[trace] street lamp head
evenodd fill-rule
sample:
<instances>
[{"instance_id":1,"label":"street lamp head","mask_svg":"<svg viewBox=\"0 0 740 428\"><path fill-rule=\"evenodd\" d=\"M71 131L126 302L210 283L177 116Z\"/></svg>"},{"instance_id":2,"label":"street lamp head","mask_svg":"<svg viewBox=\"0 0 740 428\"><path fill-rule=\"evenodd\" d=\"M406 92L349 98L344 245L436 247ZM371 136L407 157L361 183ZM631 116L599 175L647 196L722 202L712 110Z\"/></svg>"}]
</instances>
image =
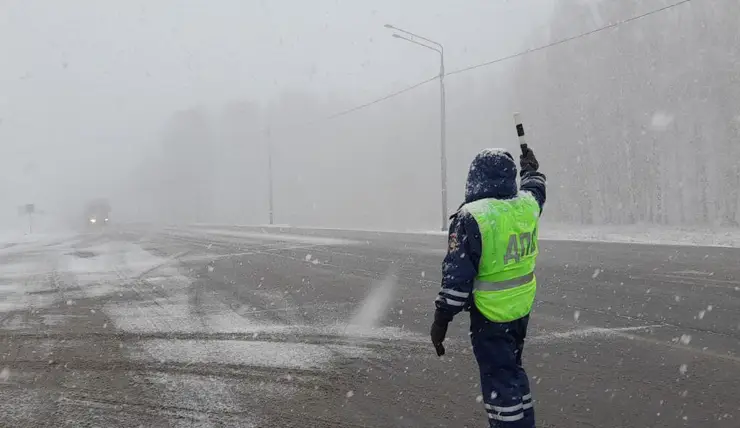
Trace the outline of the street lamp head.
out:
<instances>
[{"instance_id":1,"label":"street lamp head","mask_svg":"<svg viewBox=\"0 0 740 428\"><path fill-rule=\"evenodd\" d=\"M387 28L391 29L395 29L395 27L389 24L385 24L384 27Z\"/></svg>"},{"instance_id":2,"label":"street lamp head","mask_svg":"<svg viewBox=\"0 0 740 428\"><path fill-rule=\"evenodd\" d=\"M404 39L403 38L401 35L397 34L394 33L392 36L392 37L396 38L400 38Z\"/></svg>"}]
</instances>

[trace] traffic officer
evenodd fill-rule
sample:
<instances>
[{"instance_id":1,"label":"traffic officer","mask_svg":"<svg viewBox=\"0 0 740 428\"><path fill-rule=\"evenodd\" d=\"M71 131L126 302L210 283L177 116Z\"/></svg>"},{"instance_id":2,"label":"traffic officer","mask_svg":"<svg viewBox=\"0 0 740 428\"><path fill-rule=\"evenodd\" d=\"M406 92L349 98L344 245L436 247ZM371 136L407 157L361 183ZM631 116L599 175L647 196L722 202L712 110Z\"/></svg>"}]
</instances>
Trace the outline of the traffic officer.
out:
<instances>
[{"instance_id":1,"label":"traffic officer","mask_svg":"<svg viewBox=\"0 0 740 428\"><path fill-rule=\"evenodd\" d=\"M546 197L546 177L538 172L539 164L531 149L524 147L520 162L521 187L517 187L517 168L513 157L508 151L497 149L485 149L476 156L470 167L466 185L465 202L452 218L449 235L449 249L443 264L442 288L435 302L436 308L431 333L432 341L440 357L445 352L443 344L448 326L454 316L464 309L470 311L472 347L480 369L483 399L491 428L535 428L534 410L528 378L522 366L522 352L530 314L536 292L535 264L538 251L538 223Z\"/></svg>"}]
</instances>

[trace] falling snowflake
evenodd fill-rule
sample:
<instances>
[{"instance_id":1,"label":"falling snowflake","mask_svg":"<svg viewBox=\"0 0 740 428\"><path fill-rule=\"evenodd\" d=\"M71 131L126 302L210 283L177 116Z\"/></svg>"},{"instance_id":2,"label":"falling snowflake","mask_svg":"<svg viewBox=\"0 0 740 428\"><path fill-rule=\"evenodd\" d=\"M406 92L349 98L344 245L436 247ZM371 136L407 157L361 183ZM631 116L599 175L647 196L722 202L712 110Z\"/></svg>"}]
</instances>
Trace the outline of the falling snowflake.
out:
<instances>
[{"instance_id":1,"label":"falling snowflake","mask_svg":"<svg viewBox=\"0 0 740 428\"><path fill-rule=\"evenodd\" d=\"M592 276L592 279L594 279L598 277L602 271L601 270L597 268L594 272Z\"/></svg>"},{"instance_id":2,"label":"falling snowflake","mask_svg":"<svg viewBox=\"0 0 740 428\"><path fill-rule=\"evenodd\" d=\"M211 265L209 265L208 268L208 272L213 272L215 268Z\"/></svg>"},{"instance_id":3,"label":"falling snowflake","mask_svg":"<svg viewBox=\"0 0 740 428\"><path fill-rule=\"evenodd\" d=\"M651 129L655 131L665 131L670 125L674 120L674 116L665 112L661 111L654 112L651 122Z\"/></svg>"},{"instance_id":4,"label":"falling snowflake","mask_svg":"<svg viewBox=\"0 0 740 428\"><path fill-rule=\"evenodd\" d=\"M701 310L698 315L698 319L703 319L706 313L706 311L705 310Z\"/></svg>"},{"instance_id":5,"label":"falling snowflake","mask_svg":"<svg viewBox=\"0 0 740 428\"><path fill-rule=\"evenodd\" d=\"M691 335L683 334L680 339L680 342L685 345L688 345L691 341Z\"/></svg>"},{"instance_id":6,"label":"falling snowflake","mask_svg":"<svg viewBox=\"0 0 740 428\"><path fill-rule=\"evenodd\" d=\"M312 262L312 264L317 265L320 263L318 259L314 259Z\"/></svg>"},{"instance_id":7,"label":"falling snowflake","mask_svg":"<svg viewBox=\"0 0 740 428\"><path fill-rule=\"evenodd\" d=\"M711 312L713 309L713 305L708 305L706 310L709 312Z\"/></svg>"},{"instance_id":8,"label":"falling snowflake","mask_svg":"<svg viewBox=\"0 0 740 428\"><path fill-rule=\"evenodd\" d=\"M10 375L10 370L6 367L1 370L0 372L0 380L5 381L6 381L9 379Z\"/></svg>"},{"instance_id":9,"label":"falling snowflake","mask_svg":"<svg viewBox=\"0 0 740 428\"><path fill-rule=\"evenodd\" d=\"M681 298L679 295L678 295L674 296L675 303L676 302L680 302Z\"/></svg>"},{"instance_id":10,"label":"falling snowflake","mask_svg":"<svg viewBox=\"0 0 740 428\"><path fill-rule=\"evenodd\" d=\"M425 271L422 271L421 273L421 277L424 278L425 278Z\"/></svg>"},{"instance_id":11,"label":"falling snowflake","mask_svg":"<svg viewBox=\"0 0 740 428\"><path fill-rule=\"evenodd\" d=\"M307 261L311 261L312 257L312 255L311 254L307 254L305 257L306 262Z\"/></svg>"},{"instance_id":12,"label":"falling snowflake","mask_svg":"<svg viewBox=\"0 0 740 428\"><path fill-rule=\"evenodd\" d=\"M480 403L484 400L483 399L482 395L478 395L476 398L476 402L479 403Z\"/></svg>"},{"instance_id":13,"label":"falling snowflake","mask_svg":"<svg viewBox=\"0 0 740 428\"><path fill-rule=\"evenodd\" d=\"M66 303L68 305L74 305L75 302L72 300L67 300Z\"/></svg>"},{"instance_id":14,"label":"falling snowflake","mask_svg":"<svg viewBox=\"0 0 740 428\"><path fill-rule=\"evenodd\" d=\"M580 311L576 310L573 315L575 321L578 321L580 317Z\"/></svg>"},{"instance_id":15,"label":"falling snowflake","mask_svg":"<svg viewBox=\"0 0 740 428\"><path fill-rule=\"evenodd\" d=\"M683 375L685 375L687 373L688 367L686 364L681 364L679 368L679 372Z\"/></svg>"},{"instance_id":16,"label":"falling snowflake","mask_svg":"<svg viewBox=\"0 0 740 428\"><path fill-rule=\"evenodd\" d=\"M346 393L346 397L349 398L353 397L354 395L354 391L349 391Z\"/></svg>"}]
</instances>

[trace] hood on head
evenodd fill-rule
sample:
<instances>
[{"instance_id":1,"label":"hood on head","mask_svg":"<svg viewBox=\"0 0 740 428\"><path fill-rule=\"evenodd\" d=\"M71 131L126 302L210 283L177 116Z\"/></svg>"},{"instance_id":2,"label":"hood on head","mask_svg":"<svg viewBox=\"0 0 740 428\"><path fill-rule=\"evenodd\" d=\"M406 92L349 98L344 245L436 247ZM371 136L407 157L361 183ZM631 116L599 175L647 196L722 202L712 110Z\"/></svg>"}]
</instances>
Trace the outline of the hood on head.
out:
<instances>
[{"instance_id":1,"label":"hood on head","mask_svg":"<svg viewBox=\"0 0 740 428\"><path fill-rule=\"evenodd\" d=\"M507 151L503 149L484 149L475 157L470 166L466 184L465 197L465 203L487 198L506 199L515 197L518 191L516 179L517 169L513 156Z\"/></svg>"}]
</instances>

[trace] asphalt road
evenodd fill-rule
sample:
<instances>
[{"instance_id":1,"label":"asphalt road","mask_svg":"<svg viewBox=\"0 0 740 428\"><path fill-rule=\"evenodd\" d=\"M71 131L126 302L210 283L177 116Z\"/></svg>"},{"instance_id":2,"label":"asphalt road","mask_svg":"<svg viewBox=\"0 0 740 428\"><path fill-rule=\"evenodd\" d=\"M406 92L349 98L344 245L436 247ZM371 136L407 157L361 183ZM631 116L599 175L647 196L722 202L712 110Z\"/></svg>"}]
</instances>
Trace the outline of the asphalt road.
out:
<instances>
[{"instance_id":1,"label":"asphalt road","mask_svg":"<svg viewBox=\"0 0 740 428\"><path fill-rule=\"evenodd\" d=\"M442 236L204 226L190 229L118 229L100 233L44 237L0 246L0 426L7 427L484 427L487 423L480 399L477 370L468 340L468 321L464 314L454 321L445 358L437 358L427 338L446 240ZM523 360L533 382L538 427L739 427L740 415L740 249L660 246L544 241L538 266L539 290Z\"/></svg>"}]
</instances>

